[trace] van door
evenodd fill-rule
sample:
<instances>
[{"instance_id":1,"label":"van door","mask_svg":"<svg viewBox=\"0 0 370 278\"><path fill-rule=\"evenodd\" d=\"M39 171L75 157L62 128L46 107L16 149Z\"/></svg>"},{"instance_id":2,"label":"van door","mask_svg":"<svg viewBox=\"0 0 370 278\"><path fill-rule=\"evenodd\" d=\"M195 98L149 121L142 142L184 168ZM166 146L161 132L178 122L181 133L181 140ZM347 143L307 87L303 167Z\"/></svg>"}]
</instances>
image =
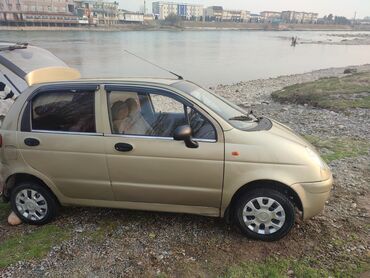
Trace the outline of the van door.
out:
<instances>
[{"instance_id":1,"label":"van door","mask_svg":"<svg viewBox=\"0 0 370 278\"><path fill-rule=\"evenodd\" d=\"M223 180L224 156L224 146L223 137L219 127L190 104L179 96L171 92L159 89L135 87L112 86L106 86L108 103L107 104L109 127L105 134L107 159L112 187L116 200L130 202L137 205L131 207L141 209L153 209L218 215L220 206ZM199 144L198 148L187 148L184 143L173 140L173 134L176 127L191 123L194 136ZM189 122L189 117L195 120ZM143 204L157 204L149 206Z\"/></svg>"},{"instance_id":2,"label":"van door","mask_svg":"<svg viewBox=\"0 0 370 278\"><path fill-rule=\"evenodd\" d=\"M18 147L24 159L28 165L49 178L66 198L70 198L69 202L74 203L72 199L113 200L106 162L104 147L104 139L100 124L100 99L97 84L89 85L64 84L62 85L46 85L36 90L29 100L24 110L17 141Z\"/></svg>"}]
</instances>

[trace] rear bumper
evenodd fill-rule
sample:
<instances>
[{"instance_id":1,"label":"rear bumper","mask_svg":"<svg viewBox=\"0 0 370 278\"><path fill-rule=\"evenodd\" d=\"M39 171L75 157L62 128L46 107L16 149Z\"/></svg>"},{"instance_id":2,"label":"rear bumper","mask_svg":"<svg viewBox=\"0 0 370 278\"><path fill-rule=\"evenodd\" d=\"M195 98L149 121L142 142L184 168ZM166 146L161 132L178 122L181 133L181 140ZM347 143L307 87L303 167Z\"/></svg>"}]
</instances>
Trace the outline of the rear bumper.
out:
<instances>
[{"instance_id":1,"label":"rear bumper","mask_svg":"<svg viewBox=\"0 0 370 278\"><path fill-rule=\"evenodd\" d=\"M331 175L328 180L318 182L306 183L299 183L292 185L292 189L296 191L299 196L302 203L303 209L303 219L305 220L310 218L320 213L324 209L325 203L329 198L333 182L333 178Z\"/></svg>"}]
</instances>

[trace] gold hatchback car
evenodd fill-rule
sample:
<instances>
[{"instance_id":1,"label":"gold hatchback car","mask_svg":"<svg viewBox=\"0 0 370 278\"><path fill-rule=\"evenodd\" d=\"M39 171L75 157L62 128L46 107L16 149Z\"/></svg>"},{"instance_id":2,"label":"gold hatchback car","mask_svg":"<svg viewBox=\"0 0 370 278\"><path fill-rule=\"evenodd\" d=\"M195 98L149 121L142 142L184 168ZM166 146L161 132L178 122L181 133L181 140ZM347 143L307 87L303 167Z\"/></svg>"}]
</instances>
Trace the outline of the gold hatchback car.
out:
<instances>
[{"instance_id":1,"label":"gold hatchback car","mask_svg":"<svg viewBox=\"0 0 370 278\"><path fill-rule=\"evenodd\" d=\"M197 214L233 220L248 237L263 240L277 240L286 235L294 225L297 208L305 220L321 212L329 196L333 180L330 170L310 144L287 127L273 120L248 113L218 96L182 79L150 79L146 78L106 79L81 79L79 72L69 67L46 50L25 44L1 43L0 48L0 61L1 79L11 90L15 101L8 112L1 128L2 195L5 201L10 201L13 210L25 223L42 224L50 222L57 213L59 206L91 206Z\"/></svg>"}]
</instances>

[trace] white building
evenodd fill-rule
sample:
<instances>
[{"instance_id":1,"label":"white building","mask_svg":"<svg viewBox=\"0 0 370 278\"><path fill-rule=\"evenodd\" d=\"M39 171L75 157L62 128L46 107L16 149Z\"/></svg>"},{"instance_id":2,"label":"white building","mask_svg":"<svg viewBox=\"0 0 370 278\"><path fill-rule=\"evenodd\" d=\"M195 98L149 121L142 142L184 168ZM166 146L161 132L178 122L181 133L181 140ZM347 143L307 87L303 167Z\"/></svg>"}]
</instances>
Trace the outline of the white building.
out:
<instances>
[{"instance_id":1,"label":"white building","mask_svg":"<svg viewBox=\"0 0 370 278\"><path fill-rule=\"evenodd\" d=\"M213 21L234 22L248 22L250 19L250 13L249 11L241 10L231 10L225 9L224 10L222 6L210 6L205 9L205 21Z\"/></svg>"},{"instance_id":2,"label":"white building","mask_svg":"<svg viewBox=\"0 0 370 278\"><path fill-rule=\"evenodd\" d=\"M316 13L299 12L295 11L283 11L281 17L284 22L291 23L316 23L318 19L318 14Z\"/></svg>"},{"instance_id":3,"label":"white building","mask_svg":"<svg viewBox=\"0 0 370 278\"><path fill-rule=\"evenodd\" d=\"M119 23L143 23L144 21L144 14L142 13L131 12L124 10L119 10L118 17Z\"/></svg>"},{"instance_id":4,"label":"white building","mask_svg":"<svg viewBox=\"0 0 370 278\"><path fill-rule=\"evenodd\" d=\"M189 4L184 3L166 2L158 1L160 2L153 2L152 5L152 9L153 13L157 19L163 20L167 18L170 14L174 14L181 17L186 20L199 20L203 18L203 5Z\"/></svg>"},{"instance_id":5,"label":"white building","mask_svg":"<svg viewBox=\"0 0 370 278\"><path fill-rule=\"evenodd\" d=\"M265 22L269 22L274 20L281 19L281 12L269 11L264 11L260 13L260 14L262 18Z\"/></svg>"},{"instance_id":6,"label":"white building","mask_svg":"<svg viewBox=\"0 0 370 278\"><path fill-rule=\"evenodd\" d=\"M224 9L222 15L222 21L225 22L248 22L250 18L250 13L249 11L237 10L228 10Z\"/></svg>"}]
</instances>

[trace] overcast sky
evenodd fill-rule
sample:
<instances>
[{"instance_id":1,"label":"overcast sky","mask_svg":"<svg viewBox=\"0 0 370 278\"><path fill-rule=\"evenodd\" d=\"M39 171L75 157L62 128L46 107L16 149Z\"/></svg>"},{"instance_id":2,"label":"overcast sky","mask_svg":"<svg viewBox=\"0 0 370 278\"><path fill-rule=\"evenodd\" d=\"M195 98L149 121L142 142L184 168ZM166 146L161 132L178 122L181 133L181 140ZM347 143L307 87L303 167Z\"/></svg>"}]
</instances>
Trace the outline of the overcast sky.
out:
<instances>
[{"instance_id":1,"label":"overcast sky","mask_svg":"<svg viewBox=\"0 0 370 278\"><path fill-rule=\"evenodd\" d=\"M352 19L356 11L357 13L357 17L362 18L366 16L370 16L370 0L187 0L181 1L173 0L173 2L196 3L202 4L206 6L216 5L220 5L226 8L235 9L244 9L253 12L260 12L266 10L278 11L287 10L291 10L313 12L318 12L321 18L324 15L331 13L348 17ZM136 11L143 8L144 0L119 0L121 8ZM147 12L151 11L151 3L154 1L147 0Z\"/></svg>"}]
</instances>

